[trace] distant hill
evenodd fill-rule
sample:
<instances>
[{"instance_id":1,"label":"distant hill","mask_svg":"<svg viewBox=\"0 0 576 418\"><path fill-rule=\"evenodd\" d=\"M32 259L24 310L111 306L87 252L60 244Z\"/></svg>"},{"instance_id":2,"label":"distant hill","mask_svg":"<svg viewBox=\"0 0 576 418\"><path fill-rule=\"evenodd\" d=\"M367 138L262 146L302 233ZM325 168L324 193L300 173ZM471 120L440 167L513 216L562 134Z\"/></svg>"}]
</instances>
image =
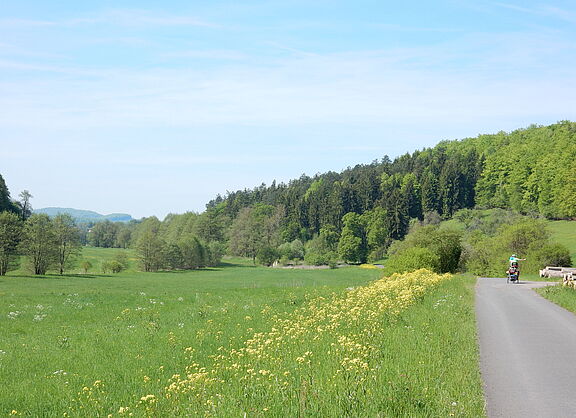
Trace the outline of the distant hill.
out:
<instances>
[{"instance_id":1,"label":"distant hill","mask_svg":"<svg viewBox=\"0 0 576 418\"><path fill-rule=\"evenodd\" d=\"M65 213L70 215L78 222L98 222L106 220L113 222L128 222L134 219L128 214L116 213L107 215L103 215L93 211L81 210L70 208L49 207L47 208L36 209L32 212L46 214L51 217L55 217L56 215Z\"/></svg>"}]
</instances>

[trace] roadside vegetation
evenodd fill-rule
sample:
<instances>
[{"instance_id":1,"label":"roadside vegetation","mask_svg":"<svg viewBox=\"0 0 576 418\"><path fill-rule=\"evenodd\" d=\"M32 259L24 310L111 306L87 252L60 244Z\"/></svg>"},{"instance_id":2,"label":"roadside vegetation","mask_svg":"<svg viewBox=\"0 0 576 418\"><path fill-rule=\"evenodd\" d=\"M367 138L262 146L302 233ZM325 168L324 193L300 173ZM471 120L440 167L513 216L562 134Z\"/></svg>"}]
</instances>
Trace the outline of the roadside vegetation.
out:
<instances>
[{"instance_id":1,"label":"roadside vegetation","mask_svg":"<svg viewBox=\"0 0 576 418\"><path fill-rule=\"evenodd\" d=\"M570 287L564 287L559 283L558 285L541 288L536 290L540 295L570 311L576 313L576 290ZM556 240L568 247L572 256L576 255L576 222L566 221L555 221L549 223L549 228ZM561 277L555 280L562 282ZM547 281L551 281L549 278Z\"/></svg>"},{"instance_id":2,"label":"roadside vegetation","mask_svg":"<svg viewBox=\"0 0 576 418\"><path fill-rule=\"evenodd\" d=\"M456 212L452 220L427 225L423 222L413 221L405 240L393 242L388 251L389 258L385 263L387 272L410 271L416 268L425 268L438 272L468 272L477 276L494 277L504 277L508 264L508 257L514 252L527 260L522 262L522 273L532 277L537 275L539 270L546 266L571 266L571 249L556 241L556 229L550 229L551 222L501 209L481 210L464 209Z\"/></svg>"},{"instance_id":3,"label":"roadside vegetation","mask_svg":"<svg viewBox=\"0 0 576 418\"><path fill-rule=\"evenodd\" d=\"M576 292L573 288L565 287L560 284L559 285L544 287L536 290L540 295L562 307L572 312L576 313Z\"/></svg>"}]
</instances>

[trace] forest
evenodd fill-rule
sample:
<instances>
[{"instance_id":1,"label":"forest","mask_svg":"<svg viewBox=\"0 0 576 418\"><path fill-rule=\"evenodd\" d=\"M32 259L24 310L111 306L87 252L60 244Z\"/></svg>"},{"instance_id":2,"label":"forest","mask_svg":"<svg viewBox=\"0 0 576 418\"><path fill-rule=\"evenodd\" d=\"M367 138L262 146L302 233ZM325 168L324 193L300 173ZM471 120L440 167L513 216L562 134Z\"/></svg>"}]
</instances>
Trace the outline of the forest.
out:
<instances>
[{"instance_id":1,"label":"forest","mask_svg":"<svg viewBox=\"0 0 576 418\"><path fill-rule=\"evenodd\" d=\"M479 219L486 215L482 210L499 209L491 215L521 221L534 218L569 219L576 217L576 170L571 166L576 159L576 122L563 121L549 126L533 126L513 131L443 142L434 147L408 153L393 160L386 156L369 164L360 164L341 171L302 176L287 183L275 183L219 195L207 204L204 213L169 214L163 221L152 217L124 224L107 221L80 226L71 240L75 249L86 243L99 247L137 248L145 271L197 268L217 264L224 254L245 256L266 265L303 261L310 264L360 263L379 260L398 253L397 242L419 227L432 227L455 216L462 219L474 212ZM32 254L30 247L31 225L47 225L55 231L59 223L70 224L71 219L59 217L50 219L44 215L31 215L30 192L21 192L19 201L11 198L8 188L0 175L0 212L5 212L0 221L4 243L0 243L2 258L13 260L17 254ZM460 264L456 262L435 269L439 271L453 271ZM461 230L458 236L458 257L465 252ZM4 261L4 274L14 261ZM59 272L63 272L65 264L60 255ZM472 240L479 244L488 235ZM420 254L416 259L426 259L430 255ZM50 260L59 259L54 250ZM499 231L491 230L492 237Z\"/></svg>"}]
</instances>

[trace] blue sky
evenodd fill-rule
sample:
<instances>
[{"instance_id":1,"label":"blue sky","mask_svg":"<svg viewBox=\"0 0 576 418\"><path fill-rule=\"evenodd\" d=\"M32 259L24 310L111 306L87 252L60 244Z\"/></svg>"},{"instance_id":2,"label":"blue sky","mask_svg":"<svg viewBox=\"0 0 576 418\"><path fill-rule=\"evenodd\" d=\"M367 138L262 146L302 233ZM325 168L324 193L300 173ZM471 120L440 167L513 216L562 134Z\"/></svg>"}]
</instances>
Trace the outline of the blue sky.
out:
<instances>
[{"instance_id":1,"label":"blue sky","mask_svg":"<svg viewBox=\"0 0 576 418\"><path fill-rule=\"evenodd\" d=\"M102 213L127 212L136 217L203 210L206 202L220 193L327 171L412 151L447 140L576 118L576 5L571 1L515 1L451 0L399 2L367 1L164 1L0 1L0 170L15 198L22 189L31 190L33 207L60 206L94 210Z\"/></svg>"}]
</instances>

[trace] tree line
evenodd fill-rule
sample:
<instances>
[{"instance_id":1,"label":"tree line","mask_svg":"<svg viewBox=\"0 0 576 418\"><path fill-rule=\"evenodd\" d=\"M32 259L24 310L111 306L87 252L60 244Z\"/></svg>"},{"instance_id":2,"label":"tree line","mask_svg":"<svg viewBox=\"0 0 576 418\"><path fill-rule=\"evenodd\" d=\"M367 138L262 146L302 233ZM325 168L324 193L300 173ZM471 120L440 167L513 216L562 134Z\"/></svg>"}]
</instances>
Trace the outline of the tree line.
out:
<instances>
[{"instance_id":1,"label":"tree line","mask_svg":"<svg viewBox=\"0 0 576 418\"><path fill-rule=\"evenodd\" d=\"M52 219L46 215L40 214L34 214L24 220L15 213L6 211L0 213L0 275L5 275L8 271L19 267L20 254L25 256L32 272L38 275L43 275L50 269L55 269L61 274L70 267L71 263L81 250L80 231L71 216L66 214L61 214Z\"/></svg>"},{"instance_id":2,"label":"tree line","mask_svg":"<svg viewBox=\"0 0 576 418\"><path fill-rule=\"evenodd\" d=\"M483 208L497 208L513 210L521 214L540 216L552 219L568 219L576 216L576 171L572 168L576 157L576 123L565 121L548 126L533 126L508 133L502 132L454 141L444 141L433 147L400 156L393 161L386 157L368 164L362 164L350 167L340 173L328 172L311 177L304 175L287 183L261 185L255 188L229 192L224 197L219 195L207 204L207 212L214 211L232 220L232 231L238 222L248 226L246 211L259 212L261 206L269 206L281 211L281 217L277 220L279 246L300 241L312 254L323 253L322 261L334 257L350 261L378 260L390 242L402 239L408 232L411 219L426 222L439 218L446 220L462 209ZM237 239L243 235L236 233L232 248L235 252L255 255L255 249L242 251L238 248Z\"/></svg>"},{"instance_id":3,"label":"tree line","mask_svg":"<svg viewBox=\"0 0 576 418\"><path fill-rule=\"evenodd\" d=\"M360 164L337 173L329 172L310 177L305 175L289 182L231 192L210 201L203 213L171 214L161 221L154 217L124 224L107 221L87 226L82 242L101 247L135 248L140 255L142 268L147 271L182 268L196 268L213 265L225 254L245 256L266 265L279 261L285 264L302 261L311 264L335 264L341 261L359 263L381 259L389 250L391 243L403 239L410 230L410 225L432 225L473 208L497 208L514 211L520 214L558 219L576 217L576 170L571 168L576 156L576 123L560 122L549 126L533 126L508 133L502 132L454 141L443 141L436 146L400 156L393 161L386 156L369 164ZM0 177L0 210L18 214L22 220L26 218L25 211L30 211L29 198L15 202L10 200L4 182Z\"/></svg>"},{"instance_id":4,"label":"tree line","mask_svg":"<svg viewBox=\"0 0 576 418\"><path fill-rule=\"evenodd\" d=\"M153 217L127 223L106 221L94 224L85 224L77 225L69 214L60 214L52 218L44 214L32 214L29 200L33 196L28 192L19 194L25 198L25 202L13 200L1 175L0 178L0 202L3 206L0 212L0 275L4 275L9 271L20 267L19 263L22 258L32 273L42 275L52 269L62 274L70 269L81 253L82 246L86 244L107 248L132 248L136 250L142 271L151 271L177 269L194 269L218 265L225 250L225 224L223 218L214 216L212 212L199 215L191 212L180 215L168 215L163 222ZM118 272L127 267L127 260L119 255L114 259L103 262L101 267L104 272ZM80 266L86 273L92 266L89 260L82 260Z\"/></svg>"}]
</instances>

